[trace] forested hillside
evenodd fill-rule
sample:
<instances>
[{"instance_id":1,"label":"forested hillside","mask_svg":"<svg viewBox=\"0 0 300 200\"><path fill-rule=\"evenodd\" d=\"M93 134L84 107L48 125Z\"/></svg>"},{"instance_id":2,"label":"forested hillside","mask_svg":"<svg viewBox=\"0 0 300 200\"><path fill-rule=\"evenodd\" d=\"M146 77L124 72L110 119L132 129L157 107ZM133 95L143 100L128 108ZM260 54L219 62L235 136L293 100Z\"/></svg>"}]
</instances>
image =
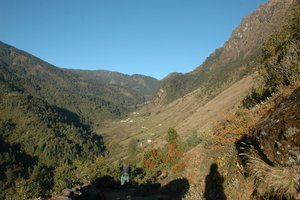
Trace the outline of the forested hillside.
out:
<instances>
[{"instance_id":1,"label":"forested hillside","mask_svg":"<svg viewBox=\"0 0 300 200\"><path fill-rule=\"evenodd\" d=\"M264 41L275 31L279 29L282 22L286 17L294 0L272 0L267 3L262 5L254 12L243 19L241 23L233 32L229 40L225 43L223 47L216 50L206 59L204 63L191 72L186 74L178 74L169 78L165 79L162 83L160 91L156 96L156 102L164 103L168 103L198 88L202 89L199 95L200 98L206 98L209 100L234 83L244 77L254 72L259 64L261 55L260 49Z\"/></svg>"},{"instance_id":2,"label":"forested hillside","mask_svg":"<svg viewBox=\"0 0 300 200\"><path fill-rule=\"evenodd\" d=\"M87 123L92 122L100 122L107 119L117 118L134 108L139 104L144 103L145 99L143 95L136 90L115 85L110 85L80 76L69 71L66 71L43 61L27 53L0 42L0 77L2 81L19 88L35 97L46 101L51 105L66 109L79 115L81 119Z\"/></svg>"},{"instance_id":3,"label":"forested hillside","mask_svg":"<svg viewBox=\"0 0 300 200\"><path fill-rule=\"evenodd\" d=\"M13 85L9 84L0 79L0 159L1 161L0 166L1 170L0 175L1 179L0 198L4 199L4 194L11 198L19 198L13 194L21 191L12 190L17 184L25 189L24 193L29 197L32 195L39 195L40 191L46 195L55 184L53 174L55 174L55 168L65 164L71 164L77 159L81 160L92 159L96 156L104 153L104 145L101 137L92 133L87 125L82 124L78 115L65 109L50 105L44 100L34 97L29 93Z\"/></svg>"},{"instance_id":4,"label":"forested hillside","mask_svg":"<svg viewBox=\"0 0 300 200\"><path fill-rule=\"evenodd\" d=\"M160 85L160 81L154 78L142 75L135 74L130 76L118 72L114 72L102 70L96 70L92 71L88 70L81 70L65 69L86 78L87 79L92 80L103 83L103 84L114 85L128 88L137 90L140 93L144 95L147 100L151 100L153 96L157 91L157 90Z\"/></svg>"}]
</instances>

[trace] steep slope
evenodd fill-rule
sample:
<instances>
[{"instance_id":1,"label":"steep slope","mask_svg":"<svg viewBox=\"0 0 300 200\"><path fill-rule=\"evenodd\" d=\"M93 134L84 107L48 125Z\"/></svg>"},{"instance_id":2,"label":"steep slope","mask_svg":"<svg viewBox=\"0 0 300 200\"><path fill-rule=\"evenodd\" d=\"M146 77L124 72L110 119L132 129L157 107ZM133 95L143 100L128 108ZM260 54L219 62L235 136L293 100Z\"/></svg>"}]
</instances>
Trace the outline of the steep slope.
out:
<instances>
[{"instance_id":1,"label":"steep slope","mask_svg":"<svg viewBox=\"0 0 300 200\"><path fill-rule=\"evenodd\" d=\"M109 85L115 85L128 88L134 89L138 91L140 93L144 95L147 100L150 100L157 91L157 90L160 85L160 81L154 78L147 76L135 74L130 76L118 72L114 72L103 70L96 70L92 71L86 70L81 70L65 69L86 78L87 79L93 80Z\"/></svg>"},{"instance_id":2,"label":"steep slope","mask_svg":"<svg viewBox=\"0 0 300 200\"><path fill-rule=\"evenodd\" d=\"M257 106L251 110L241 110L228 116L223 120L216 124L209 137L204 137L199 145L185 154L179 165L183 170L179 172L181 174L188 179L192 186L185 200L198 199L218 199L218 195L226 195L227 199L286 199L282 197L290 197L288 199L299 199L295 196L299 195L299 171L300 167L298 158L299 154L299 91L299 83L297 88L285 88L271 98L269 101ZM244 155L251 152L252 156L246 158ZM172 173L178 173L175 169ZM253 164L249 165L251 159ZM241 155L241 159L237 158Z\"/></svg>"},{"instance_id":3,"label":"steep slope","mask_svg":"<svg viewBox=\"0 0 300 200\"><path fill-rule=\"evenodd\" d=\"M262 5L254 12L243 19L241 23L233 32L229 40L225 43L223 47L218 49L207 58L204 63L191 72L186 74L178 74L164 80L161 86L160 92L156 96L156 103L168 103L198 88L202 88L203 90L201 96L204 97L210 96L210 99L215 96L238 80L244 77L248 74L254 72L260 60L261 46L271 34L280 28L282 21L286 18L287 14L291 7L293 0L271 0L267 3Z\"/></svg>"},{"instance_id":4,"label":"steep slope","mask_svg":"<svg viewBox=\"0 0 300 200\"><path fill-rule=\"evenodd\" d=\"M141 94L135 90L115 85L109 85L85 78L75 74L61 69L43 61L25 52L0 42L0 79L9 84L15 86L37 98L43 99L52 105L69 110L78 114L83 120L95 122L99 122L105 119L109 119L119 117L138 104L144 103L145 100L142 94Z\"/></svg>"}]
</instances>

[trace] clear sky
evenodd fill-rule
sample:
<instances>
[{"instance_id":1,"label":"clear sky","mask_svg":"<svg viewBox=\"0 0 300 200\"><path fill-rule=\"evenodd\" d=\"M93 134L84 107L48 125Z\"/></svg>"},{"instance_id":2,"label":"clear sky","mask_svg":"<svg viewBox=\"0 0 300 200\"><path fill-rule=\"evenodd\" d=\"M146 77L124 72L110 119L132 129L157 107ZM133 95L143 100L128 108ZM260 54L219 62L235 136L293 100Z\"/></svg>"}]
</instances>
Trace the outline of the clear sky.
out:
<instances>
[{"instance_id":1,"label":"clear sky","mask_svg":"<svg viewBox=\"0 0 300 200\"><path fill-rule=\"evenodd\" d=\"M191 71L200 65L215 49L223 46L224 42L228 40L232 32L241 22L242 18L254 11L268 0L128 0L0 0L0 41L1 41L32 54L56 66L64 68L97 70L102 69L129 74L142 74L162 79L171 72L178 72L185 73Z\"/></svg>"}]
</instances>

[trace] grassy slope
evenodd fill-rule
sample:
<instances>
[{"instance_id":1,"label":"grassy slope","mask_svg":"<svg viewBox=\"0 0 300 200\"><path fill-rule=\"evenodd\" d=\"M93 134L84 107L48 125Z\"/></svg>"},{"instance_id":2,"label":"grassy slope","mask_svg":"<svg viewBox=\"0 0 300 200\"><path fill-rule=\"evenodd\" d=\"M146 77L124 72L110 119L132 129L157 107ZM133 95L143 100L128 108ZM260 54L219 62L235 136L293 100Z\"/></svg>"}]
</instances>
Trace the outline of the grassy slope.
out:
<instances>
[{"instance_id":1,"label":"grassy slope","mask_svg":"<svg viewBox=\"0 0 300 200\"><path fill-rule=\"evenodd\" d=\"M109 123L105 123L102 127L94 131L103 136L109 149L113 149L114 153L120 155L114 159L126 154L127 146L131 139L134 138L144 144L142 148L151 148L160 146L165 143L165 138L168 127L174 127L182 138L186 138L191 134L193 130L197 130L199 134L202 133L212 125L212 123L218 119L222 118L224 113L236 108L239 104L241 100L249 91L253 83L253 76L248 77L243 79L235 84L207 103L205 104L199 99L197 90L165 106L161 106L149 105L138 111L140 115L131 114L132 123L128 122L114 121ZM147 143L147 139L151 139L153 143Z\"/></svg>"}]
</instances>

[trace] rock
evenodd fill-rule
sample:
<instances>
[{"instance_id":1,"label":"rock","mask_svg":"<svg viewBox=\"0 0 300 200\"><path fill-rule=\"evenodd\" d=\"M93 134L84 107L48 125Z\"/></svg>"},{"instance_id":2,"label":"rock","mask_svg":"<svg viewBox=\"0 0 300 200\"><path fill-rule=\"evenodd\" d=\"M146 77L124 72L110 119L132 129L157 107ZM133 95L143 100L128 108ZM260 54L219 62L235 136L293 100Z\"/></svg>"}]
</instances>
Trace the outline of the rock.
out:
<instances>
[{"instance_id":1,"label":"rock","mask_svg":"<svg viewBox=\"0 0 300 200\"><path fill-rule=\"evenodd\" d=\"M53 196L50 200L72 200L71 197L66 196L62 195L55 195L57 196Z\"/></svg>"},{"instance_id":2,"label":"rock","mask_svg":"<svg viewBox=\"0 0 300 200\"><path fill-rule=\"evenodd\" d=\"M296 166L300 167L300 87L298 87L289 98L278 101L275 110L268 115L261 119L259 123L251 130L250 136L255 142L259 148L260 151L265 155L268 160L276 165L287 166Z\"/></svg>"},{"instance_id":3,"label":"rock","mask_svg":"<svg viewBox=\"0 0 300 200\"><path fill-rule=\"evenodd\" d=\"M61 193L62 196L71 196L73 193L74 192L70 189L64 189Z\"/></svg>"}]
</instances>

